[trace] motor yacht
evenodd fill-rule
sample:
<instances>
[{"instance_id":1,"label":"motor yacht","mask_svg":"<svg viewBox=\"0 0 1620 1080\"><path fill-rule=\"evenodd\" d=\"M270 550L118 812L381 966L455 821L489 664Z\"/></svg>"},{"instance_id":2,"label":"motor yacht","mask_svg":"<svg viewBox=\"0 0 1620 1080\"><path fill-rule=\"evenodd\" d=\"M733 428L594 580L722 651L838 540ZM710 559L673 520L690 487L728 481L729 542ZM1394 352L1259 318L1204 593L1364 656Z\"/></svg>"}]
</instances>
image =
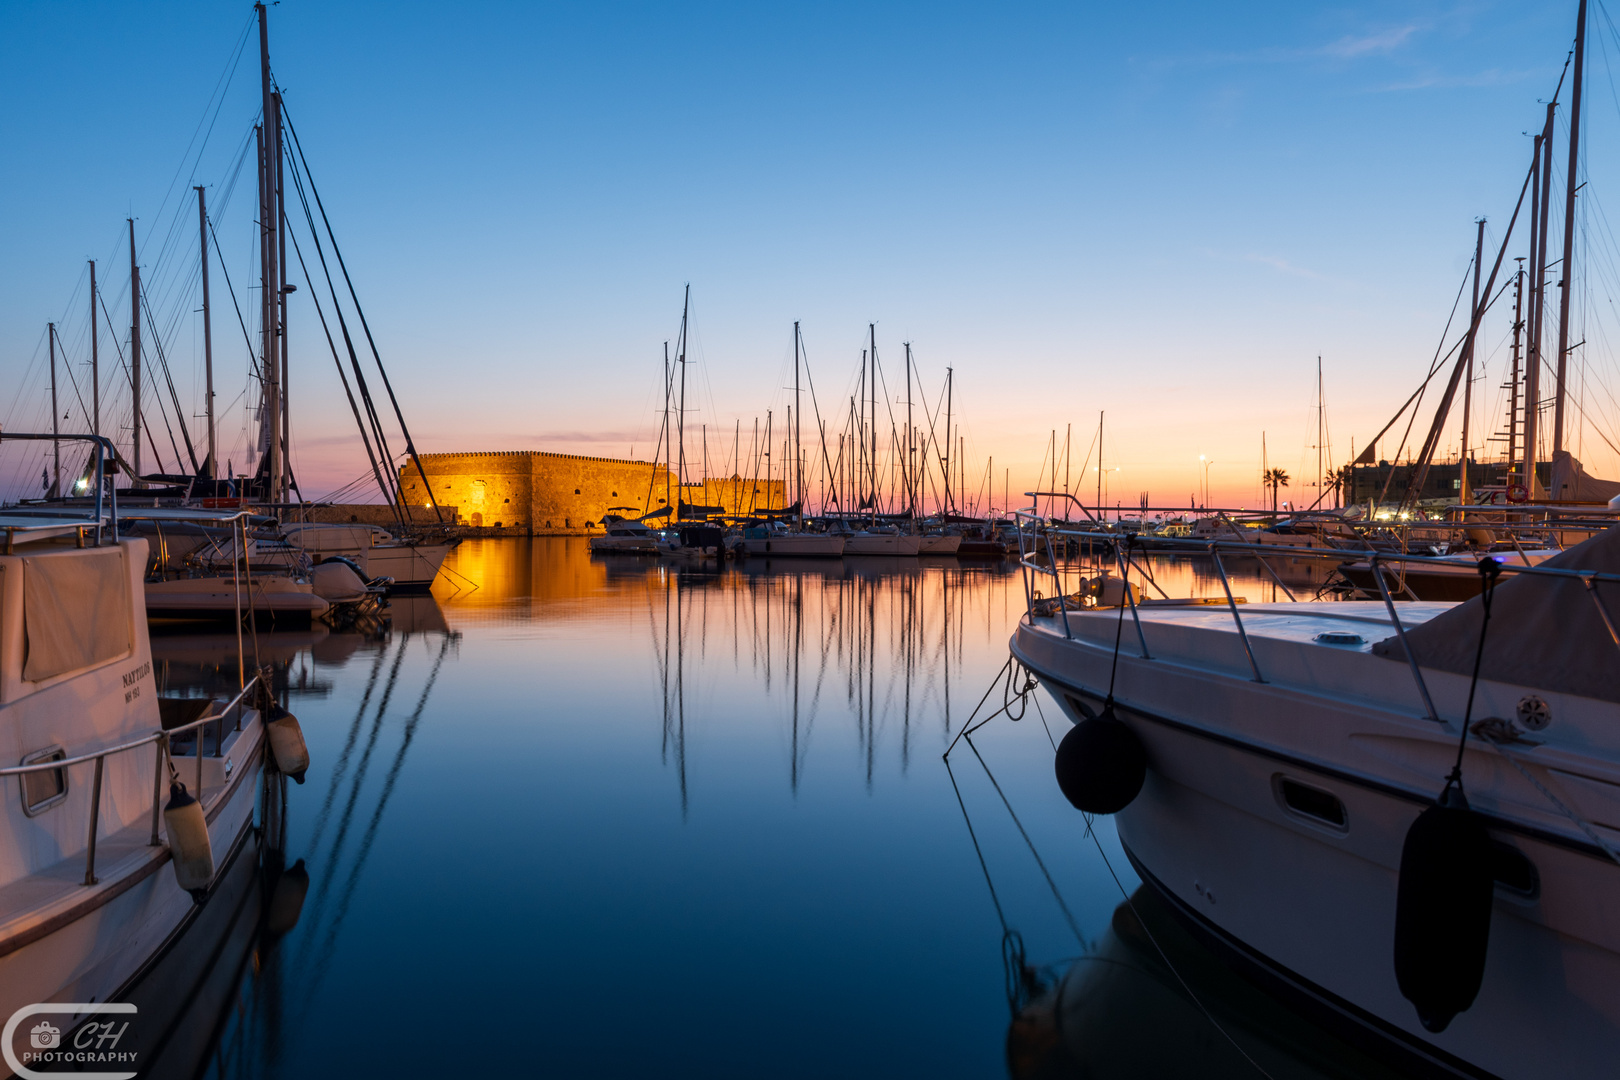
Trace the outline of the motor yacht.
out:
<instances>
[{"instance_id":1,"label":"motor yacht","mask_svg":"<svg viewBox=\"0 0 1620 1080\"><path fill-rule=\"evenodd\" d=\"M597 554L658 554L658 534L641 522L609 514L601 522L605 529L604 535L590 537L588 543L590 551Z\"/></svg>"},{"instance_id":2,"label":"motor yacht","mask_svg":"<svg viewBox=\"0 0 1620 1080\"><path fill-rule=\"evenodd\" d=\"M1091 607L1083 589L1067 602L1035 601L1010 643L1076 727L1064 739L1103 732L1116 748L1089 760L1099 774L1140 788L1117 793L1117 833L1140 876L1194 932L1238 967L1315 1018L1349 1030L1406 1069L1422 1074L1516 1078L1605 1075L1620 1052L1620 680L1620 636L1620 527L1533 567L1505 565L1486 624L1482 596L1461 604L1387 601L1239 604L1228 588L1226 603L1140 600L1116 588L1112 608ZM1451 858L1451 849L1408 857L1420 815L1440 812L1441 795L1481 836L1459 881L1477 880L1480 930L1450 967L1396 969L1426 939L1409 937L1397 954L1398 911L1430 900L1409 889L1464 887L1424 876L1424 856ZM1459 999L1438 1011L1423 987L1429 977L1453 980ZM1460 758L1460 788L1447 780Z\"/></svg>"}]
</instances>

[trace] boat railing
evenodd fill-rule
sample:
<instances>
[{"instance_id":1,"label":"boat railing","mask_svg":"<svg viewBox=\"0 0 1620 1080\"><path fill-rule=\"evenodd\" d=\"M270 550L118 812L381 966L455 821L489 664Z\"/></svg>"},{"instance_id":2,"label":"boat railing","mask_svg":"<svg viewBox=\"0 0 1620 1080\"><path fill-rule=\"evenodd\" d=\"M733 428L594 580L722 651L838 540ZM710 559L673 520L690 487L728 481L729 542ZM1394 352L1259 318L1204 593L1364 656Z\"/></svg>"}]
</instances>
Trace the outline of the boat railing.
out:
<instances>
[{"instance_id":1,"label":"boat railing","mask_svg":"<svg viewBox=\"0 0 1620 1080\"><path fill-rule=\"evenodd\" d=\"M1245 651L1255 682L1266 682L1248 637L1222 558L1223 554L1256 559L1291 599L1296 599L1266 559L1278 557L1329 561L1337 565L1362 564L1369 570L1395 630L1430 719L1440 720L1413 652L1406 647L1405 629L1400 617L1385 567L1395 567L1400 587L1411 593L1404 583L1404 572L1410 566L1443 566L1454 570L1459 563L1453 558L1369 549L1328 549L1224 539L1185 539L1154 537L1151 550L1209 556L1219 577L1228 609ZM1064 579L1065 566L1056 558L1053 537L1072 539L1093 545L1110 544L1115 564L1123 580L1121 604L1129 605L1143 659L1150 658L1129 573L1138 571L1166 600L1170 599L1145 568L1136 565L1133 552L1145 549L1139 536L1054 527L1046 523L1033 507L1015 512L1020 547L1019 564L1024 575L1027 618L1059 613L1065 638L1074 638L1069 616L1071 601L1077 601ZM1502 574L1580 581L1616 648L1620 650L1620 628L1599 593L1598 584L1620 587L1620 574L1507 561L1482 552L1482 558L1496 558ZM1054 598L1042 597L1034 584L1043 575L1054 583ZM1098 564L1102 577L1109 575L1108 565ZM1055 603L1056 613L1044 610Z\"/></svg>"},{"instance_id":2,"label":"boat railing","mask_svg":"<svg viewBox=\"0 0 1620 1080\"><path fill-rule=\"evenodd\" d=\"M241 731L242 711L250 695L263 684L263 673L255 673L223 708L183 724L153 732L121 743L65 758L53 758L29 764L0 769L0 777L17 776L50 771L93 762L94 768L90 797L90 816L84 885L89 886L99 883L95 873L96 848L99 830L99 818L105 759L113 756L156 744L156 756L149 846L161 846L160 827L165 766L178 778L171 752L174 736L195 732L196 788L194 794L200 800L202 794L205 729L210 724L215 725L214 752L211 756L218 758L222 753L227 722L234 720L236 730Z\"/></svg>"},{"instance_id":3,"label":"boat railing","mask_svg":"<svg viewBox=\"0 0 1620 1080\"><path fill-rule=\"evenodd\" d=\"M88 434L0 433L0 443L15 441L89 442L94 450L92 477L87 477L93 490L92 516L81 519L61 512L66 509L37 504L26 507L6 507L0 528L5 534L5 554L12 554L18 533L27 539L30 533L38 535L76 532L79 546L84 546L85 533L94 530L96 546L100 546L103 530L109 530L111 540L118 541L116 485L107 484L106 462L117 455L112 442L108 437Z\"/></svg>"}]
</instances>

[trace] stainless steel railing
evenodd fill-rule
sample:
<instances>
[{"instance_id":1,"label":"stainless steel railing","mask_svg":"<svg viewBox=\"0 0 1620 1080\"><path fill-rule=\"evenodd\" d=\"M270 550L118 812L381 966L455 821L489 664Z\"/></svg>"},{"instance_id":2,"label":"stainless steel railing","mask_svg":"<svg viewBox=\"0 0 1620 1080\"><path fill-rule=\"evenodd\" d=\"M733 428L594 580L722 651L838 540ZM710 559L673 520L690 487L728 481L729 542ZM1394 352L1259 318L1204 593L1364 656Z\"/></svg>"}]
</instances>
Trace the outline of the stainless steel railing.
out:
<instances>
[{"instance_id":1,"label":"stainless steel railing","mask_svg":"<svg viewBox=\"0 0 1620 1080\"><path fill-rule=\"evenodd\" d=\"M1222 552L1255 558L1281 584L1280 578L1265 560L1267 556L1331 561L1337 564L1362 563L1371 571L1430 720L1441 721L1413 651L1406 646L1406 636L1384 567L1393 563L1401 574L1400 586L1410 592L1403 579L1407 566L1459 566L1455 559L1370 549L1326 549L1220 539L1184 539L1155 536L1150 540L1154 550L1211 556L1255 681L1265 683L1221 558ZM1053 546L1053 537L1082 539L1094 550L1103 543L1111 544L1124 584L1122 602L1129 603L1144 657L1150 659L1128 574L1136 568L1130 552L1145 541L1129 533L1059 528L1047 524L1032 508L1014 513L1020 542L1019 563L1024 575L1027 617L1047 614L1037 609L1041 600L1033 586L1034 575L1045 574L1053 580L1065 638L1074 638L1069 618L1068 596ZM1620 587L1620 574L1527 564L1500 562L1501 573L1581 581L1614 645L1620 650L1620 629L1598 592L1599 583ZM1047 565L1030 559L1044 547Z\"/></svg>"},{"instance_id":2,"label":"stainless steel railing","mask_svg":"<svg viewBox=\"0 0 1620 1080\"><path fill-rule=\"evenodd\" d=\"M54 759L21 766L0 768L0 777L51 771L85 763L94 763L84 885L96 885L95 864L104 764L106 758L155 743L157 748L149 846L159 846L163 782L166 761L172 767L171 744L174 736L195 730L196 796L201 799L203 783L204 731L207 724L216 724L214 758L222 755L226 723L234 714L237 731L241 729L242 710L248 698L263 682L263 673L256 673L223 709L170 729L161 730L112 746L86 752L70 758Z\"/></svg>"}]
</instances>

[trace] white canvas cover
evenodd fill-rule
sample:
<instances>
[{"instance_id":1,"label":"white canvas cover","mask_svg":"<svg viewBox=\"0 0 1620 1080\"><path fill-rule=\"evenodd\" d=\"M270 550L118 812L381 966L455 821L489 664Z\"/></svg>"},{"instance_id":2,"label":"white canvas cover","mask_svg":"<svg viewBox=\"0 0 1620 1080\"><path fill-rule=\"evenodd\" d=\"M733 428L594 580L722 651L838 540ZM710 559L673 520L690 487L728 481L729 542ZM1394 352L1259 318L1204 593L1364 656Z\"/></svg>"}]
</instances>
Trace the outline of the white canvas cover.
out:
<instances>
[{"instance_id":1,"label":"white canvas cover","mask_svg":"<svg viewBox=\"0 0 1620 1080\"><path fill-rule=\"evenodd\" d=\"M23 680L37 682L113 659L128 652L131 647L131 615L128 574L122 547L110 547L49 556L23 558L25 654Z\"/></svg>"},{"instance_id":2,"label":"white canvas cover","mask_svg":"<svg viewBox=\"0 0 1620 1080\"><path fill-rule=\"evenodd\" d=\"M1620 703L1620 651L1584 583L1576 579L1503 574L1495 588L1481 671L1481 679ZM1477 596L1408 631L1406 637L1421 667L1472 675L1483 615L1483 599ZM1620 526L1613 526L1539 565L1620 575ZM1597 593L1611 619L1620 625L1620 584L1597 583ZM1373 653L1404 662L1398 636L1375 643Z\"/></svg>"},{"instance_id":3,"label":"white canvas cover","mask_svg":"<svg viewBox=\"0 0 1620 1080\"><path fill-rule=\"evenodd\" d=\"M1553 455L1550 497L1556 500L1593 503L1606 503L1620 495L1620 482L1600 479L1592 476L1586 472L1580 462L1567 451L1557 451Z\"/></svg>"}]
</instances>

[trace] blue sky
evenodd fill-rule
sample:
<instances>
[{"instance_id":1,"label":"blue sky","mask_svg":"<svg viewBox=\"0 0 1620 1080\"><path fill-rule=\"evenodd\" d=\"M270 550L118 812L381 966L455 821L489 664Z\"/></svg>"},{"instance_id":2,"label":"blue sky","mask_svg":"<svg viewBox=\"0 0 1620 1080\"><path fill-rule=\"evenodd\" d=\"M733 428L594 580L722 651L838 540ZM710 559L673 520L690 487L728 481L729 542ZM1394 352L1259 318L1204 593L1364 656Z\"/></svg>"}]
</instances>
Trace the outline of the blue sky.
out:
<instances>
[{"instance_id":1,"label":"blue sky","mask_svg":"<svg viewBox=\"0 0 1620 1080\"><path fill-rule=\"evenodd\" d=\"M1477 215L1499 239L1573 30L1575 4L766 5L320 4L290 0L271 9L273 65L422 449L542 449L646 457L656 430L662 343L677 332L682 285L693 284L695 384L689 425L710 424L710 457L730 454L728 431L789 403L792 320L801 320L824 412L849 395L870 321L895 393L907 340L932 395L951 366L973 476L992 454L1015 488L1033 485L1052 429L1074 423L1076 470L1104 409L1111 497L1184 502L1207 455L1216 494L1253 505L1263 431L1273 461L1303 477L1314 471L1315 361L1322 354L1335 458L1365 444L1426 371L1470 255ZM42 422L43 323L65 315L87 257L100 258L109 305L128 277L119 231L133 212L144 261L157 258L185 178L174 178L252 8L246 5L11 4L0 10L1 173L0 420L14 428ZM297 453L313 494L366 468L306 297L291 314ZM1608 60L1619 55L1605 9L1594 4L1587 124L1592 204L1600 203L1620 115ZM198 167L198 180L221 187L258 104L251 42ZM1612 354L1589 344L1591 424L1615 439ZM199 333L184 314L168 347L179 384L195 382ZM236 282L250 273L246 223L220 220L222 235ZM1599 473L1620 475L1615 455L1588 429L1582 454ZM1500 363L1479 383L1478 427L1499 398ZM240 329L220 384L244 384ZM228 210L246 211L251 169ZM178 284L165 301L177 313L189 302ZM240 442L241 406L221 434ZM1593 284L1594 320L1609 295Z\"/></svg>"}]
</instances>

